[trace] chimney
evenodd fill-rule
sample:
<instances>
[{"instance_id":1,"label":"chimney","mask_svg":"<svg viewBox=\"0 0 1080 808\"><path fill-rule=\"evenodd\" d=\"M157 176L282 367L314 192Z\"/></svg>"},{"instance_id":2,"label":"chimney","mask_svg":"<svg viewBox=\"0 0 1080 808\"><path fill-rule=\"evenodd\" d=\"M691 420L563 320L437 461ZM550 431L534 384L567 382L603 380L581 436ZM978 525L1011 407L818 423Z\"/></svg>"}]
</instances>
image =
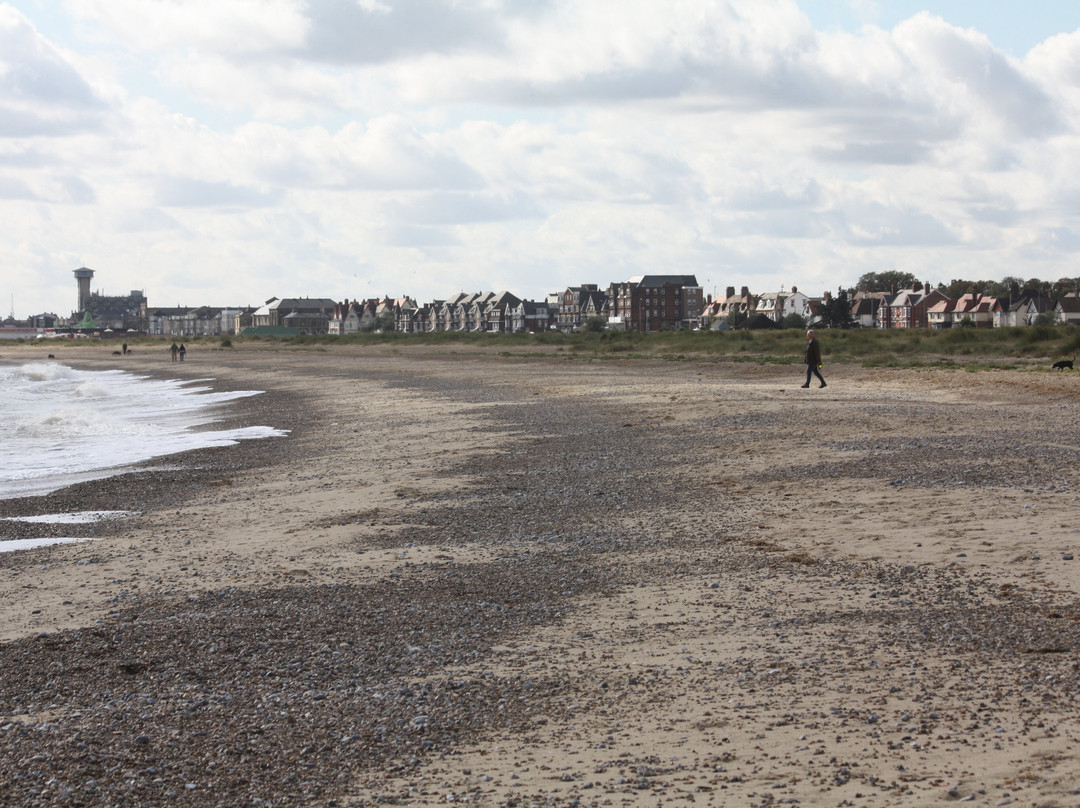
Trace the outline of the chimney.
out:
<instances>
[{"instance_id":1,"label":"chimney","mask_svg":"<svg viewBox=\"0 0 1080 808\"><path fill-rule=\"evenodd\" d=\"M744 298L750 297L749 296L749 291L747 286L742 286L740 296Z\"/></svg>"},{"instance_id":2,"label":"chimney","mask_svg":"<svg viewBox=\"0 0 1080 808\"><path fill-rule=\"evenodd\" d=\"M730 299L734 297L735 293L735 287L729 285L726 289L726 298Z\"/></svg>"},{"instance_id":3,"label":"chimney","mask_svg":"<svg viewBox=\"0 0 1080 808\"><path fill-rule=\"evenodd\" d=\"M791 289L791 294L793 295L797 294L798 291L797 286L793 285Z\"/></svg>"}]
</instances>

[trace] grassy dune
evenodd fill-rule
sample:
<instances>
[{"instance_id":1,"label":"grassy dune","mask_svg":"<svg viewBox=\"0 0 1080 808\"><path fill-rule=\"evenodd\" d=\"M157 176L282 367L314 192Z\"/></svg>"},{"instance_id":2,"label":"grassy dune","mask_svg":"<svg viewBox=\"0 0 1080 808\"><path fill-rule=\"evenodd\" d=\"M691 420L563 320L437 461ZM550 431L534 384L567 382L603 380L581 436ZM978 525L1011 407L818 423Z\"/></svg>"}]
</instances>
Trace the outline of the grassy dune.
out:
<instances>
[{"instance_id":1,"label":"grassy dune","mask_svg":"<svg viewBox=\"0 0 1080 808\"><path fill-rule=\"evenodd\" d=\"M320 336L232 338L186 338L189 351L312 348L381 346L445 348L518 357L559 355L569 357L606 358L658 358L679 361L727 360L764 363L801 364L806 335L801 330L785 329L773 331L706 332L674 331L645 334L633 332L506 334L474 334L454 332L419 334L355 334L344 337ZM876 329L820 330L818 334L826 363L853 363L868 367L945 367L1021 369L1048 368L1057 359L1076 357L1080 351L1080 326L1036 326L1019 328L927 330L882 330ZM64 353L119 347L118 340L45 340L29 343L43 354L52 352L62 359ZM166 357L171 338L141 337L127 340L130 349L137 352L155 351Z\"/></svg>"}]
</instances>

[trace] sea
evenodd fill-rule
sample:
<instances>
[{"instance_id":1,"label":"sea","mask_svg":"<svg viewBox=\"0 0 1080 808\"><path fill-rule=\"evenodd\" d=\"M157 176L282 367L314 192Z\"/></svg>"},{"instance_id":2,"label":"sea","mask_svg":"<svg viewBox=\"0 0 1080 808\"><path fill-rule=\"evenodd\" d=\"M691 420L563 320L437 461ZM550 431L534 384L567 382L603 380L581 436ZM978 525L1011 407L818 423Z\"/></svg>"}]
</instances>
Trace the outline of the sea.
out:
<instances>
[{"instance_id":1,"label":"sea","mask_svg":"<svg viewBox=\"0 0 1080 808\"><path fill-rule=\"evenodd\" d=\"M233 445L243 440L285 437L288 431L265 425L216 430L212 426L226 414L229 403L262 393L257 390L215 392L210 379L190 380L153 378L122 370L87 371L52 362L0 367L0 499L45 494L76 482L127 472L133 465L195 449Z\"/></svg>"}]
</instances>

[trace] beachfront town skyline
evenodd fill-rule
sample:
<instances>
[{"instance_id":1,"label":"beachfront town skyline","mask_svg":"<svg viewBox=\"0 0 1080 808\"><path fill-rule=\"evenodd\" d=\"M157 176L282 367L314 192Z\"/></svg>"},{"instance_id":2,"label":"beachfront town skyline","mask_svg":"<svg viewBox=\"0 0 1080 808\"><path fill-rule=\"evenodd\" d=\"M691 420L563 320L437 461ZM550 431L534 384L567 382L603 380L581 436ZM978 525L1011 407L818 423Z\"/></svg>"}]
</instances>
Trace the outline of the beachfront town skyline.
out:
<instances>
[{"instance_id":1,"label":"beachfront town skyline","mask_svg":"<svg viewBox=\"0 0 1080 808\"><path fill-rule=\"evenodd\" d=\"M414 333L445 331L483 332L574 331L584 327L645 332L690 328L764 328L833 325L884 328L947 328L961 324L979 327L1026 326L1039 322L1068 324L1080 322L1080 279L1062 279L1055 284L1009 278L1006 294L989 294L967 281L954 281L951 288L913 281L908 288L879 292L844 290L811 298L794 285L788 290L752 293L748 286L727 286L722 295L705 294L695 275L639 275L603 288L591 282L550 293L542 300L525 300L509 291L459 293L420 304L411 296L335 300L315 297L269 298L260 305L152 307L143 290L131 290L127 295L106 295L90 289L96 271L84 266L72 271L77 285L77 306L69 318L47 312L19 321L10 316L4 321L5 330L73 330L189 337L233 335L347 334L375 330Z\"/></svg>"}]
</instances>

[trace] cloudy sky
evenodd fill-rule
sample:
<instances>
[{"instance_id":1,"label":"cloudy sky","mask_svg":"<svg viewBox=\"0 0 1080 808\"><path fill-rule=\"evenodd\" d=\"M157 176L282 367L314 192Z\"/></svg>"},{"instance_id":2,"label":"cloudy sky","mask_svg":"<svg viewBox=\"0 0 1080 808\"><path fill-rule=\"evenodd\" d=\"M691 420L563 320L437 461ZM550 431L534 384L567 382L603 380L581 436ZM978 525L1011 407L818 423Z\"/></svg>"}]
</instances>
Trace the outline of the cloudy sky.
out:
<instances>
[{"instance_id":1,"label":"cloudy sky","mask_svg":"<svg viewBox=\"0 0 1080 808\"><path fill-rule=\"evenodd\" d=\"M584 282L607 284L639 273L695 273L708 294L731 284L768 292L794 285L811 294L853 283L865 272L898 269L934 283L1015 275L1048 279L1080 276L1080 3L956 0L293 0L0 0L0 291L4 314L69 313L77 304L72 270L84 265L96 270L92 288L110 295L142 288L153 306L259 304L273 296L445 298L456 291L509 290L529 299Z\"/></svg>"}]
</instances>

